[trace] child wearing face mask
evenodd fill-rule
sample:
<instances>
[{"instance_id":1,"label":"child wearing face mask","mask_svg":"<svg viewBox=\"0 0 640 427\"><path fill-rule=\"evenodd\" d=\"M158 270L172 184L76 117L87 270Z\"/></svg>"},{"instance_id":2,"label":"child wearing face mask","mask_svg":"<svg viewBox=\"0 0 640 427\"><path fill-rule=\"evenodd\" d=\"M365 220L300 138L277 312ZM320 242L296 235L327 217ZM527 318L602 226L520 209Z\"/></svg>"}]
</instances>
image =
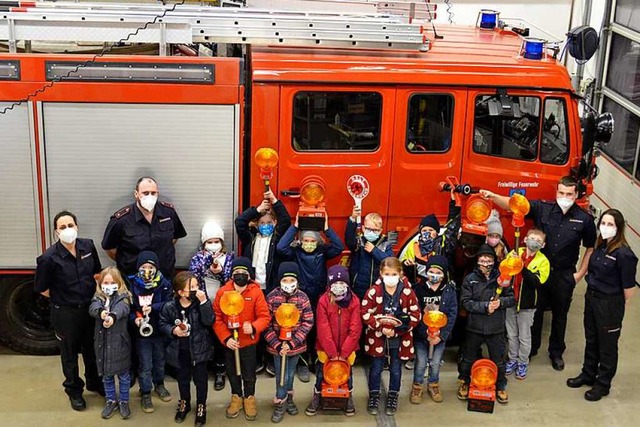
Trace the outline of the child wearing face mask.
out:
<instances>
[{"instance_id":1,"label":"child wearing face mask","mask_svg":"<svg viewBox=\"0 0 640 427\"><path fill-rule=\"evenodd\" d=\"M316 381L311 401L304 412L309 416L315 416L320 407L320 393L322 388L324 363L334 360L346 360L351 366L355 362L356 352L359 348L359 339L363 328L360 313L360 301L350 288L350 282L348 270L344 266L334 265L328 269L328 285L324 294L320 297L316 313L317 335L316 348L318 356L318 362L316 366ZM351 371L348 382L350 395L345 410L345 416L355 416L355 408L353 400L353 380Z\"/></svg>"},{"instance_id":2,"label":"child wearing face mask","mask_svg":"<svg viewBox=\"0 0 640 427\"><path fill-rule=\"evenodd\" d=\"M498 211L493 209L489 218L486 222L487 226L487 234L485 243L492 247L495 251L498 263L505 259L508 252L506 246L502 241L503 234L503 230Z\"/></svg>"},{"instance_id":3,"label":"child wearing face mask","mask_svg":"<svg viewBox=\"0 0 640 427\"><path fill-rule=\"evenodd\" d=\"M105 393L106 403L101 415L103 419L108 419L119 409L122 418L127 419L131 417L129 401L131 354L131 342L127 327L127 321L130 309L130 294L117 268L113 267L107 267L99 274L95 295L89 307L89 314L96 319L94 339L94 346L98 371L102 377ZM119 386L119 398L116 393L115 379L117 375Z\"/></svg>"},{"instance_id":4,"label":"child wearing face mask","mask_svg":"<svg viewBox=\"0 0 640 427\"><path fill-rule=\"evenodd\" d=\"M193 255L189 267L189 271L196 276L200 289L206 292L209 299L214 299L218 289L229 280L231 273L231 267L232 263L235 258L235 254L227 250L224 232L220 226L214 221L208 221L203 226L201 232L201 246L199 251Z\"/></svg>"},{"instance_id":5,"label":"child wearing face mask","mask_svg":"<svg viewBox=\"0 0 640 427\"><path fill-rule=\"evenodd\" d=\"M506 309L515 305L515 300L512 287L503 288L501 295L497 297L498 280L500 273L497 267L495 251L488 244L482 244L478 250L476 268L464 278L460 294L460 301L463 308L468 312L463 357L459 367L459 376L461 380L458 391L458 398L466 401L468 397L471 369L472 365L475 361L479 349L484 342L488 346L490 359L498 366L498 375L496 385L496 398L499 403L504 404L508 403L508 395L506 389L507 383L504 358L505 348L505 325Z\"/></svg>"},{"instance_id":6,"label":"child wearing face mask","mask_svg":"<svg viewBox=\"0 0 640 427\"><path fill-rule=\"evenodd\" d=\"M360 207L354 206L352 213L347 222L345 233L345 242L347 247L351 252L350 270L353 286L353 290L361 300L369 286L373 283L379 269L380 264L383 259L394 255L393 249L391 244L382 232L383 220L379 214L375 213L370 213L365 216L363 220L363 231L362 235L357 235L357 219L361 212Z\"/></svg>"},{"instance_id":7,"label":"child wearing face mask","mask_svg":"<svg viewBox=\"0 0 640 427\"><path fill-rule=\"evenodd\" d=\"M164 277L159 268L158 256L153 251L143 251L138 256L136 264L138 273L128 277L132 294L132 308L128 316L134 327L130 329L135 332L134 340L136 353L138 360L138 369L142 412L149 413L155 411L151 396L152 386L161 401L167 402L171 400L171 395L164 385L165 367L165 338L160 331L159 324L160 311L165 303L171 299L172 295L171 282ZM153 329L152 335L146 337L142 336L139 331L142 324L147 322Z\"/></svg>"},{"instance_id":8,"label":"child wearing face mask","mask_svg":"<svg viewBox=\"0 0 640 427\"><path fill-rule=\"evenodd\" d=\"M524 380L528 372L529 355L531 350L531 328L533 324L537 299L537 289L548 280L550 272L550 263L546 256L540 251L545 245L546 235L542 230L533 228L529 230L524 240L525 248L519 248L519 254L524 264L522 272L514 277L513 284L516 305L506 309L506 325L508 340L508 360L506 366L506 375L509 375L515 371L515 379Z\"/></svg>"},{"instance_id":9,"label":"child wearing face mask","mask_svg":"<svg viewBox=\"0 0 640 427\"><path fill-rule=\"evenodd\" d=\"M226 418L235 418L239 415L240 411L244 409L246 421L254 421L257 417L257 408L255 398L256 368L256 345L262 333L267 327L271 319L268 305L259 285L255 282L255 278L251 260L245 257L238 257L233 261L231 278L218 292L214 301L213 306L216 318L213 328L219 340L226 346L225 353L225 363L232 396L226 411ZM221 298L227 291L239 291L244 298L244 307L239 316L240 327L238 340L233 338L233 330L228 327L229 317L221 311ZM239 349L241 362L241 376L237 376L234 353L235 349Z\"/></svg>"},{"instance_id":10,"label":"child wearing face mask","mask_svg":"<svg viewBox=\"0 0 640 427\"><path fill-rule=\"evenodd\" d=\"M401 360L413 359L415 355L412 330L417 326L421 318L420 309L416 296L407 278L403 276L402 264L397 258L389 257L382 261L380 269L380 277L365 294L362 304L361 311L362 318L366 327L366 338L364 350L373 360L368 379L369 395L367 411L372 415L377 415L381 388L381 376L385 360L388 359L390 378L385 411L386 415L392 415L397 411L402 371Z\"/></svg>"},{"instance_id":11,"label":"child wearing face mask","mask_svg":"<svg viewBox=\"0 0 640 427\"><path fill-rule=\"evenodd\" d=\"M447 317L447 324L439 330L438 336L433 337L429 336L426 325L421 321L416 328L414 335L414 345L416 357L410 402L414 404L422 403L424 377L428 366L428 373L427 392L434 402L442 402L443 398L439 388L439 375L441 362L445 347L445 343L450 336L458 313L458 304L455 283L449 279L447 258L440 255L433 255L427 262L427 281L416 285L414 288L423 316L429 311L436 310L443 312ZM429 350L430 344L434 346L433 351L433 357L429 360Z\"/></svg>"},{"instance_id":12,"label":"child wearing face mask","mask_svg":"<svg viewBox=\"0 0 640 427\"><path fill-rule=\"evenodd\" d=\"M265 331L264 335L268 345L268 352L274 356L276 395L274 399L274 410L271 421L278 424L283 419L285 412L291 415L298 415L298 409L293 400L293 385L296 368L300 354L307 350L306 338L313 325L314 317L310 302L307 296L299 287L298 281L299 277L299 267L293 262L284 262L279 265L278 275L280 279L280 287L274 289L267 295L267 302L271 316L271 320ZM298 323L288 332L284 332L288 339L282 339L283 332L276 318L276 312L283 303L294 304L300 316ZM282 358L286 358L286 369L284 377L284 384L280 384Z\"/></svg>"},{"instance_id":13,"label":"child wearing face mask","mask_svg":"<svg viewBox=\"0 0 640 427\"><path fill-rule=\"evenodd\" d=\"M196 390L196 408L195 426L201 426L206 424L206 404L208 393L208 380L207 363L211 358L214 352L211 330L215 318L211 302L204 291L200 290L195 276L188 272L179 272L173 280L174 298L165 304L162 310L160 318L160 329L171 341L167 349L167 363L176 368L178 387L180 397L174 420L177 424L183 422L191 409L191 393L190 382L192 377Z\"/></svg>"}]
</instances>

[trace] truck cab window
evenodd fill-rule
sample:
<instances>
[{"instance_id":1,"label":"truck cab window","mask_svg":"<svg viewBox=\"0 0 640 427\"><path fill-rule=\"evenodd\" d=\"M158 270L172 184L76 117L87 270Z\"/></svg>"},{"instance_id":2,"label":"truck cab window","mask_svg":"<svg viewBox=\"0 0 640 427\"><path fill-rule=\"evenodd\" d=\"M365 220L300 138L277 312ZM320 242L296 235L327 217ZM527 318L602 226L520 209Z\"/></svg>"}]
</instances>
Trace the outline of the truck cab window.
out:
<instances>
[{"instance_id":1,"label":"truck cab window","mask_svg":"<svg viewBox=\"0 0 640 427\"><path fill-rule=\"evenodd\" d=\"M451 146L452 122L454 99L452 95L438 94L416 94L410 97L408 114L406 148L409 152L418 154L423 153L444 152L448 151Z\"/></svg>"},{"instance_id":2,"label":"truck cab window","mask_svg":"<svg viewBox=\"0 0 640 427\"><path fill-rule=\"evenodd\" d=\"M527 161L534 161L537 157L540 123L540 98L523 96L493 95L483 95L477 97L475 103L474 151L481 154Z\"/></svg>"},{"instance_id":3,"label":"truck cab window","mask_svg":"<svg viewBox=\"0 0 640 427\"><path fill-rule=\"evenodd\" d=\"M295 95L293 105L293 133L292 143L295 151L374 151L380 146L380 135L382 104L382 97L379 93L371 92L312 92L299 92Z\"/></svg>"},{"instance_id":4,"label":"truck cab window","mask_svg":"<svg viewBox=\"0 0 640 427\"><path fill-rule=\"evenodd\" d=\"M540 160L544 163L560 165L565 164L568 160L568 134L565 103L563 99L546 98L544 105L544 119L542 131L542 140L540 152Z\"/></svg>"}]
</instances>

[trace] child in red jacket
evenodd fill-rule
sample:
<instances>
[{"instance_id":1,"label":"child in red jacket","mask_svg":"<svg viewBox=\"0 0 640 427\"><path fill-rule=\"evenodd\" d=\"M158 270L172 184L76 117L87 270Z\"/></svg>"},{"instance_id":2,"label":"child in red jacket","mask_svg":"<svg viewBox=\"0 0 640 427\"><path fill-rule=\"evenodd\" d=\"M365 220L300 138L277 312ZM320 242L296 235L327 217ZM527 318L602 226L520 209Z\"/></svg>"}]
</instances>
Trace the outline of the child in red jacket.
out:
<instances>
[{"instance_id":1,"label":"child in red jacket","mask_svg":"<svg viewBox=\"0 0 640 427\"><path fill-rule=\"evenodd\" d=\"M352 366L355 359L355 353L359 348L359 339L362 329L362 323L360 315L360 301L350 288L349 272L345 266L335 265L328 269L328 285L326 291L319 299L316 314L317 337L316 348L318 355L318 363L316 363L316 382L312 399L305 411L306 415L311 416L316 415L320 405L320 392L322 385L324 363L331 360L347 360ZM345 412L345 416L354 416L355 410L352 395L353 380L351 374L348 381L350 395Z\"/></svg>"},{"instance_id":2,"label":"child in red jacket","mask_svg":"<svg viewBox=\"0 0 640 427\"><path fill-rule=\"evenodd\" d=\"M214 331L219 339L227 348L225 352L226 369L232 393L231 401L226 410L226 418L236 418L243 408L246 420L252 421L257 418L257 409L255 400L256 366L256 345L262 332L266 329L270 321L269 309L263 293L259 285L255 282L253 268L249 259L245 257L238 257L233 262L232 266L231 279L219 290L213 303L215 315ZM240 292L244 298L244 307L239 316L241 326L239 330L239 340L234 340L232 330L228 328L228 316L223 313L221 307L221 299L225 292L234 291ZM238 348L240 353L242 376L236 374L234 352Z\"/></svg>"}]
</instances>

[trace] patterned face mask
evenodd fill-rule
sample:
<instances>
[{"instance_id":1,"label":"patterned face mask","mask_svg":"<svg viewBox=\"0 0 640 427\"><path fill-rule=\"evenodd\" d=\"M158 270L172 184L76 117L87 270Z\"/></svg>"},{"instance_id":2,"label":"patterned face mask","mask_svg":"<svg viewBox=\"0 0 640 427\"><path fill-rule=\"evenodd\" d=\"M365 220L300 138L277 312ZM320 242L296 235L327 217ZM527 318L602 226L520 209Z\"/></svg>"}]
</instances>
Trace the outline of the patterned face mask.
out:
<instances>
[{"instance_id":1,"label":"patterned face mask","mask_svg":"<svg viewBox=\"0 0 640 427\"><path fill-rule=\"evenodd\" d=\"M155 276L157 271L155 267L141 267L138 272L138 276L145 282L151 282Z\"/></svg>"},{"instance_id":2,"label":"patterned face mask","mask_svg":"<svg viewBox=\"0 0 640 427\"><path fill-rule=\"evenodd\" d=\"M346 283L342 282L336 282L331 285L330 290L331 292L334 296L336 301L339 301L345 298L349 289L348 285Z\"/></svg>"},{"instance_id":3,"label":"patterned face mask","mask_svg":"<svg viewBox=\"0 0 640 427\"><path fill-rule=\"evenodd\" d=\"M311 253L317 249L318 243L316 242L303 242L301 245L302 248L305 252L310 253Z\"/></svg>"}]
</instances>

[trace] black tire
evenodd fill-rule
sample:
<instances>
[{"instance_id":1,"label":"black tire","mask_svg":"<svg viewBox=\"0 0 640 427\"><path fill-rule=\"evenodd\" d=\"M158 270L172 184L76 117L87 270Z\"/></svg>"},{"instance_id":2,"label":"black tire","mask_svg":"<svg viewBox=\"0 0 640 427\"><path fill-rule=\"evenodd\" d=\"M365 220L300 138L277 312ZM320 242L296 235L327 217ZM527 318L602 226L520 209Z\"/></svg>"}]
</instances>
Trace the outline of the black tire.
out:
<instances>
[{"instance_id":1,"label":"black tire","mask_svg":"<svg viewBox=\"0 0 640 427\"><path fill-rule=\"evenodd\" d=\"M13 276L0 279L0 337L5 344L16 352L34 355L50 355L59 353L58 342L51 326L49 302L47 298L33 292L34 276Z\"/></svg>"}]
</instances>

